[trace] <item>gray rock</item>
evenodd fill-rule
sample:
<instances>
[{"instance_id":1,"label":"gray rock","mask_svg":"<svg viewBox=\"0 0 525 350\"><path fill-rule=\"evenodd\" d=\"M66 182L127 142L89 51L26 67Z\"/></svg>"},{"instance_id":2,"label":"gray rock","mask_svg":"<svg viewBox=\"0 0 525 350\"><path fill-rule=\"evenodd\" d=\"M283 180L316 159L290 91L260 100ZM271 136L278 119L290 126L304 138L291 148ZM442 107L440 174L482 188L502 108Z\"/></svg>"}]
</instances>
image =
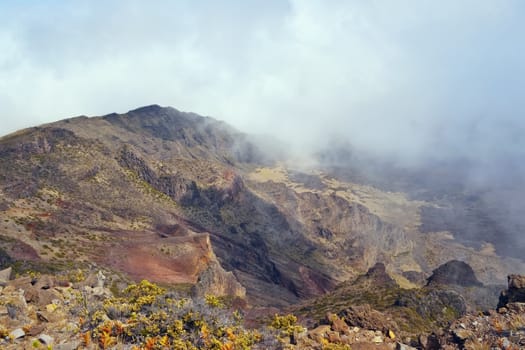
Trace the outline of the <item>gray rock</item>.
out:
<instances>
[{"instance_id":1,"label":"gray rock","mask_svg":"<svg viewBox=\"0 0 525 350\"><path fill-rule=\"evenodd\" d=\"M521 302L515 302L507 304L507 306L508 310L514 313L519 314L525 314L525 303Z\"/></svg>"},{"instance_id":2,"label":"gray rock","mask_svg":"<svg viewBox=\"0 0 525 350\"><path fill-rule=\"evenodd\" d=\"M396 350L415 350L417 349L413 347L405 344L399 343L397 343L396 346Z\"/></svg>"},{"instance_id":3,"label":"gray rock","mask_svg":"<svg viewBox=\"0 0 525 350\"><path fill-rule=\"evenodd\" d=\"M9 333L9 337L14 340L22 338L25 336L25 333L23 329L19 328L16 329Z\"/></svg>"},{"instance_id":4,"label":"gray rock","mask_svg":"<svg viewBox=\"0 0 525 350\"><path fill-rule=\"evenodd\" d=\"M8 315L11 319L16 319L19 312L18 307L9 304L6 306Z\"/></svg>"},{"instance_id":5,"label":"gray rock","mask_svg":"<svg viewBox=\"0 0 525 350\"><path fill-rule=\"evenodd\" d=\"M5 286L7 283L11 278L12 272L12 268L10 267L7 268L0 271L0 286Z\"/></svg>"},{"instance_id":6,"label":"gray rock","mask_svg":"<svg viewBox=\"0 0 525 350\"><path fill-rule=\"evenodd\" d=\"M99 270L97 276L97 287L102 288L104 287L104 282L105 284L106 277L101 270Z\"/></svg>"},{"instance_id":7,"label":"gray rock","mask_svg":"<svg viewBox=\"0 0 525 350\"><path fill-rule=\"evenodd\" d=\"M80 342L78 341L74 341L70 342L61 344L57 344L53 346L53 350L75 350L80 346Z\"/></svg>"},{"instance_id":8,"label":"gray rock","mask_svg":"<svg viewBox=\"0 0 525 350\"><path fill-rule=\"evenodd\" d=\"M525 275L517 275L513 274L508 276L508 289L502 292L499 299L498 308L504 307L507 303L518 302L525 302Z\"/></svg>"},{"instance_id":9,"label":"gray rock","mask_svg":"<svg viewBox=\"0 0 525 350\"><path fill-rule=\"evenodd\" d=\"M38 339L42 344L47 345L51 345L53 342L54 341L52 337L46 334L41 334Z\"/></svg>"}]
</instances>

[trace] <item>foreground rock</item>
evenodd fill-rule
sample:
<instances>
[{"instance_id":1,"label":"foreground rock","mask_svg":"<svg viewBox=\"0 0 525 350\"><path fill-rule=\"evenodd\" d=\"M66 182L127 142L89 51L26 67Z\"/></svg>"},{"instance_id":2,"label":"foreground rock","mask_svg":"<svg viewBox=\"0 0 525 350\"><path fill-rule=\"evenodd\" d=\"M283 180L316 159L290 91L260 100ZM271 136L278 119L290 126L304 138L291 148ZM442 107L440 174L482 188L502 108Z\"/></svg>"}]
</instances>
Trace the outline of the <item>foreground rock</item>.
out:
<instances>
[{"instance_id":1,"label":"foreground rock","mask_svg":"<svg viewBox=\"0 0 525 350\"><path fill-rule=\"evenodd\" d=\"M474 315L470 314L454 321L441 337L439 338L440 348L447 349L503 349L507 350L520 349L525 349L525 298L523 298L525 289L525 276L517 275L510 275L508 278L508 289L501 294L498 310L490 310L480 314Z\"/></svg>"},{"instance_id":2,"label":"foreground rock","mask_svg":"<svg viewBox=\"0 0 525 350\"><path fill-rule=\"evenodd\" d=\"M310 322L313 328L320 326L312 335L315 339L325 339L324 341L347 339L343 330L337 335L328 332L327 324L331 326L330 331L336 330L333 326L343 321L350 329L357 329L381 333L384 337L392 331L398 344L397 348L404 349L414 347L421 349L525 349L525 305L523 297L525 276L509 275L508 290L502 293L499 310L496 308L497 294L492 292L493 286L484 286L479 283L468 265L460 262L450 262L436 270L430 283L423 288L406 290L401 288L386 275L386 271L380 266L375 266L368 273L338 287L335 291L315 300L309 304L303 304L294 311L308 320L315 319L319 320L318 324ZM489 308L483 314L479 310L479 300L491 299ZM337 314L339 319L318 317L319 312L330 310ZM383 341L382 346L391 346L390 341ZM337 330L348 329L336 325ZM352 343L351 349L360 348ZM446 276L450 272L454 272L455 276Z\"/></svg>"},{"instance_id":3,"label":"foreground rock","mask_svg":"<svg viewBox=\"0 0 525 350\"><path fill-rule=\"evenodd\" d=\"M5 286L6 284L10 279L12 273L12 269L11 267L7 267L9 268L0 271L0 286Z\"/></svg>"},{"instance_id":4,"label":"foreground rock","mask_svg":"<svg viewBox=\"0 0 525 350\"><path fill-rule=\"evenodd\" d=\"M317 350L326 348L346 350L347 349L378 349L393 350L403 346L407 349L410 349L407 345L399 343L396 339L396 335L394 331L387 329L383 330L375 330L354 326L350 326L344 319L334 314L328 313L322 321L323 323L309 330L299 327L290 337L285 343L286 348L295 349Z\"/></svg>"},{"instance_id":5,"label":"foreground rock","mask_svg":"<svg viewBox=\"0 0 525 350\"><path fill-rule=\"evenodd\" d=\"M504 307L508 303L518 302L521 303L525 303L525 276L517 275L508 275L508 289L501 293L499 302L498 307Z\"/></svg>"},{"instance_id":6,"label":"foreground rock","mask_svg":"<svg viewBox=\"0 0 525 350\"><path fill-rule=\"evenodd\" d=\"M386 308L379 310L369 304L338 305L336 299L330 299L333 311L309 323L308 328L303 327L294 315L275 315L273 321L254 324L254 329L248 329L242 322L241 313L234 304L202 290L204 298L187 299L147 281L127 286L114 296L106 286L112 278L107 272L94 271L81 281L71 281L65 276L26 276L7 281L5 287L0 287L0 348L9 350L48 347L55 349L81 349L140 348L211 349L215 343L221 349L246 349L365 350L369 349L402 350L422 349L426 350L493 349L525 349L525 303L522 298L525 276L509 275L508 289L502 295L509 300L498 308L480 313L465 313L463 301L456 292L439 289L430 290L426 287L419 291L403 291L388 277L385 268L379 265L360 277L355 292L365 285L369 293L373 290L378 291ZM431 331L406 330L416 319L421 322L444 313L448 307L448 313L462 311L446 325L441 327L438 322L428 323L433 327ZM219 273L216 282L204 286L224 286L211 288L207 292L242 292L227 273ZM410 310L415 310L416 317L410 321ZM370 300L378 297L368 293Z\"/></svg>"},{"instance_id":7,"label":"foreground rock","mask_svg":"<svg viewBox=\"0 0 525 350\"><path fill-rule=\"evenodd\" d=\"M521 303L511 303L497 312L492 310L487 312L482 315L468 315L453 322L445 334L440 340L441 348L446 349L482 349L482 345L489 349L525 349L525 304Z\"/></svg>"},{"instance_id":8,"label":"foreground rock","mask_svg":"<svg viewBox=\"0 0 525 350\"><path fill-rule=\"evenodd\" d=\"M0 349L29 349L41 346L58 346L53 348L60 348L60 343L66 343L77 338L80 325L79 319L72 311L72 306L77 307L82 293L63 277L59 281L55 276L45 275L37 277L22 277L7 281L5 287L0 289ZM84 294L83 300L87 303L92 302L92 295ZM108 290L104 288L106 294L111 294Z\"/></svg>"}]
</instances>

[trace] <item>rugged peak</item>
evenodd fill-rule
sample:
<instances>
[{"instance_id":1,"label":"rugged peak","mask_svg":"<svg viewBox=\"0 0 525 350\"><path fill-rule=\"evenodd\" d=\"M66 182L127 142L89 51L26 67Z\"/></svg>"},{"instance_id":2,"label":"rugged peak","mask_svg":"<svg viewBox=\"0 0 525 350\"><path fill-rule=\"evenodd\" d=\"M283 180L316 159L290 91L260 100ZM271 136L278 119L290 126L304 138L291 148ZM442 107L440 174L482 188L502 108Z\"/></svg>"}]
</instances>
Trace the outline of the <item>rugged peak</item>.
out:
<instances>
[{"instance_id":1,"label":"rugged peak","mask_svg":"<svg viewBox=\"0 0 525 350\"><path fill-rule=\"evenodd\" d=\"M131 110L127 113L147 113L158 112L164 109L169 109L171 108L161 107L162 106L155 104L151 104L153 105L149 105L137 108L133 110Z\"/></svg>"},{"instance_id":2,"label":"rugged peak","mask_svg":"<svg viewBox=\"0 0 525 350\"><path fill-rule=\"evenodd\" d=\"M238 133L233 130L226 127L224 123L192 113L183 112L171 107L162 107L158 105L151 105L138 108L123 114L114 113L103 116L102 119L108 122L113 126L138 135L147 136L157 139L179 142L182 147L203 147L212 150L219 148L223 150L231 148L235 138Z\"/></svg>"},{"instance_id":3,"label":"rugged peak","mask_svg":"<svg viewBox=\"0 0 525 350\"><path fill-rule=\"evenodd\" d=\"M395 282L390 276L387 272L384 264L380 262L378 262L368 270L366 274L366 277L370 278L378 282L379 283L391 284L395 284Z\"/></svg>"},{"instance_id":4,"label":"rugged peak","mask_svg":"<svg viewBox=\"0 0 525 350\"><path fill-rule=\"evenodd\" d=\"M435 284L469 286L481 286L483 285L476 277L472 267L463 261L455 260L450 260L433 271L433 274L428 279L427 285Z\"/></svg>"},{"instance_id":5,"label":"rugged peak","mask_svg":"<svg viewBox=\"0 0 525 350\"><path fill-rule=\"evenodd\" d=\"M134 109L122 114L117 113L113 113L103 116L104 119L112 123L119 121L122 122L125 120L128 122L135 120L135 122L142 121L141 126L145 120L146 121L153 119L159 119L163 121L173 121L178 119L187 120L204 120L205 118L193 113L188 113L182 112L172 107L163 107L156 104L141 107Z\"/></svg>"},{"instance_id":6,"label":"rugged peak","mask_svg":"<svg viewBox=\"0 0 525 350\"><path fill-rule=\"evenodd\" d=\"M207 118L194 113L183 112L175 108L168 106L169 107L164 107L157 104L153 104L131 110L124 114L116 114L114 115L131 116L150 117L160 116L174 118L192 119L199 120L203 120Z\"/></svg>"}]
</instances>

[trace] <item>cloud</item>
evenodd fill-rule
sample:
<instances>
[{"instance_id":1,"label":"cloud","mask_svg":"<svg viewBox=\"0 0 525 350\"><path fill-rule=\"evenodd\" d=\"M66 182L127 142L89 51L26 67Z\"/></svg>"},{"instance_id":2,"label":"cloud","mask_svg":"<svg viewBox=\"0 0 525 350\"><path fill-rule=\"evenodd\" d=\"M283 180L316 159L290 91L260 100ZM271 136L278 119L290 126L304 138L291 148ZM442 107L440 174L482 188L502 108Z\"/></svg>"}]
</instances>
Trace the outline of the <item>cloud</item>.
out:
<instances>
[{"instance_id":1,"label":"cloud","mask_svg":"<svg viewBox=\"0 0 525 350\"><path fill-rule=\"evenodd\" d=\"M271 133L286 139L299 150L314 149L334 138L344 139L359 147L412 159L446 156L451 152L468 156L514 151L524 145L518 135L510 142L506 134L524 130L522 93L525 82L524 5L520 1L367 2L307 1L232 1L219 3L211 1L79 1L71 2L54 0L21 5L15 1L4 1L0 6L0 112L2 116L1 135L19 128L80 114L95 115L126 111L141 105L157 103L216 117L248 132Z\"/></svg>"}]
</instances>

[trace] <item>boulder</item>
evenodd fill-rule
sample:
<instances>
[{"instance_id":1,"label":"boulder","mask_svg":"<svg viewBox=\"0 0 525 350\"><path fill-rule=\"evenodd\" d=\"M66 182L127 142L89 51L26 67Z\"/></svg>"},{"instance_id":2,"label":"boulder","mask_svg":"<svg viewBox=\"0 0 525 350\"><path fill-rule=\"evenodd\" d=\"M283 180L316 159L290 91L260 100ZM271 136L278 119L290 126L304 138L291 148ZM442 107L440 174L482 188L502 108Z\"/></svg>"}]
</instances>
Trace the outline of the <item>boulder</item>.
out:
<instances>
[{"instance_id":1,"label":"boulder","mask_svg":"<svg viewBox=\"0 0 525 350\"><path fill-rule=\"evenodd\" d=\"M525 303L525 275L520 275L512 274L508 276L508 290L502 291L499 298L499 302L497 308L501 308L505 307L509 303Z\"/></svg>"},{"instance_id":2,"label":"boulder","mask_svg":"<svg viewBox=\"0 0 525 350\"><path fill-rule=\"evenodd\" d=\"M27 304L23 295L23 291L19 290L9 294L5 294L2 301L6 307L9 316L13 319L18 318L19 315L24 315L27 309Z\"/></svg>"},{"instance_id":3,"label":"boulder","mask_svg":"<svg viewBox=\"0 0 525 350\"><path fill-rule=\"evenodd\" d=\"M0 271L0 286L6 286L8 281L11 279L12 272L12 268L10 267L7 268Z\"/></svg>"},{"instance_id":4,"label":"boulder","mask_svg":"<svg viewBox=\"0 0 525 350\"><path fill-rule=\"evenodd\" d=\"M105 283L106 277L100 269L97 274L97 283L96 288L103 288Z\"/></svg>"},{"instance_id":5,"label":"boulder","mask_svg":"<svg viewBox=\"0 0 525 350\"><path fill-rule=\"evenodd\" d=\"M512 314L521 315L525 315L525 303L523 302L513 302L507 304L507 308Z\"/></svg>"},{"instance_id":6,"label":"boulder","mask_svg":"<svg viewBox=\"0 0 525 350\"><path fill-rule=\"evenodd\" d=\"M41 334L38 339L41 343L48 346L52 344L54 340L52 339L54 338L46 334Z\"/></svg>"},{"instance_id":7,"label":"boulder","mask_svg":"<svg viewBox=\"0 0 525 350\"><path fill-rule=\"evenodd\" d=\"M14 340L22 338L25 336L25 333L23 329L22 328L18 328L9 333L9 337Z\"/></svg>"}]
</instances>

